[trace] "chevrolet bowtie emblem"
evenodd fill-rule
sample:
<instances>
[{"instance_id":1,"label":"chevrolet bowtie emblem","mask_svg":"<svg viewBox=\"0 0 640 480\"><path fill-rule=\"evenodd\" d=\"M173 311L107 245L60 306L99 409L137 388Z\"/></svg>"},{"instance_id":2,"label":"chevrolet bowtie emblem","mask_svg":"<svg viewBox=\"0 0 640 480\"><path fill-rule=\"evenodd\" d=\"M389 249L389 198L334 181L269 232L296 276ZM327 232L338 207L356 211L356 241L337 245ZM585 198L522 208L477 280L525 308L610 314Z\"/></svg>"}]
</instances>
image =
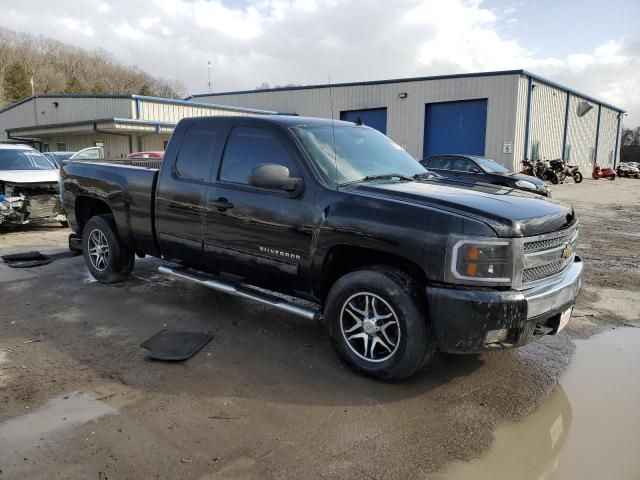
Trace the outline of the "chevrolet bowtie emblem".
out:
<instances>
[{"instance_id":1,"label":"chevrolet bowtie emblem","mask_svg":"<svg viewBox=\"0 0 640 480\"><path fill-rule=\"evenodd\" d=\"M566 245L566 246L563 250L561 256L563 259L567 259L571 257L574 251L573 247L570 245Z\"/></svg>"}]
</instances>

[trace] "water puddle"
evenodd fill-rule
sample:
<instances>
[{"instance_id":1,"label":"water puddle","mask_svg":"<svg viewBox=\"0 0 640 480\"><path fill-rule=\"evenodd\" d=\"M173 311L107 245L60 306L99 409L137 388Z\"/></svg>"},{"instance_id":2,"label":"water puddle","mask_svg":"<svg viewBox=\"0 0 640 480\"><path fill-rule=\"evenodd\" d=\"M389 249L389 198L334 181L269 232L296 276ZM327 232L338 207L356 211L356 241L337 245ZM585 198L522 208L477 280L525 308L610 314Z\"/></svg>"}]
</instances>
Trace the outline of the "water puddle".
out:
<instances>
[{"instance_id":1,"label":"water puddle","mask_svg":"<svg viewBox=\"0 0 640 480\"><path fill-rule=\"evenodd\" d=\"M37 447L40 440L59 432L87 422L105 415L118 413L116 409L101 401L95 399L92 395L82 392L75 392L52 399L41 407L28 414L7 421L0 425L0 461L6 461L5 455L13 457L16 452L25 452Z\"/></svg>"},{"instance_id":2,"label":"water puddle","mask_svg":"<svg viewBox=\"0 0 640 480\"><path fill-rule=\"evenodd\" d=\"M522 422L502 424L496 431L494 443L489 451L479 458L468 462L454 462L444 471L429 477L433 480L487 479L556 480L587 478L605 478L609 480L640 479L640 337L640 328L618 328L577 343L577 350L570 369L545 403Z\"/></svg>"},{"instance_id":3,"label":"water puddle","mask_svg":"<svg viewBox=\"0 0 640 480\"><path fill-rule=\"evenodd\" d=\"M87 391L77 391L54 398L42 406L25 415L12 419L0 424L0 467L8 467L19 465L22 458L48 440L63 432L106 415L116 414L125 407L141 402L144 397L143 392L118 384L104 384L96 386Z\"/></svg>"}]
</instances>

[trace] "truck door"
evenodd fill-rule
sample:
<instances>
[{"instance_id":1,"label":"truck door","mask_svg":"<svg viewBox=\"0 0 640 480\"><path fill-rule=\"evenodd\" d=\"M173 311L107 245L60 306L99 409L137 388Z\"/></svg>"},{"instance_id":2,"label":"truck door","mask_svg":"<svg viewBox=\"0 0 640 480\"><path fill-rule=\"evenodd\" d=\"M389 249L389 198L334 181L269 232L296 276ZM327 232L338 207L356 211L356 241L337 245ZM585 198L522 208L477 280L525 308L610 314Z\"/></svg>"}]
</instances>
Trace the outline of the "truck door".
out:
<instances>
[{"instance_id":1,"label":"truck door","mask_svg":"<svg viewBox=\"0 0 640 480\"><path fill-rule=\"evenodd\" d=\"M205 256L208 268L238 275L256 284L267 283L273 287L273 281L281 281L284 288L291 286L295 289L305 290L304 282L309 269L313 211L316 185L303 175L300 153L284 133L267 125L254 125L241 124L232 128L228 136L218 172L214 177L214 184L207 191L204 228ZM301 177L305 183L301 191L293 193L280 190L252 187L249 183L249 175L255 167L264 164L278 164L288 168L291 176Z\"/></svg>"},{"instance_id":2,"label":"truck door","mask_svg":"<svg viewBox=\"0 0 640 480\"><path fill-rule=\"evenodd\" d=\"M195 266L204 266L202 227L205 197L208 183L221 149L220 139L224 138L217 127L211 121L188 124L180 141L174 142L165 156L166 165L161 168L156 195L156 229L160 248L165 258L175 258ZM179 135L180 131L173 134Z\"/></svg>"}]
</instances>

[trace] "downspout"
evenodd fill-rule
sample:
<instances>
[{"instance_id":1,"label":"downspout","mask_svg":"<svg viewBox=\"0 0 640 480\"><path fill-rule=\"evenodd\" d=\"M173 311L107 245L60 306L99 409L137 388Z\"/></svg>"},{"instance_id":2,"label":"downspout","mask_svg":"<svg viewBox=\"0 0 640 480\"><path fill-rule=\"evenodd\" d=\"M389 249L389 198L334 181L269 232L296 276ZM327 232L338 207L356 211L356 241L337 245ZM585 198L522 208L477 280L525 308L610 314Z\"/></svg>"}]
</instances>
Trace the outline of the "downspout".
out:
<instances>
[{"instance_id":1,"label":"downspout","mask_svg":"<svg viewBox=\"0 0 640 480\"><path fill-rule=\"evenodd\" d=\"M620 135L621 122L621 118L623 115L620 111L617 116L617 121L616 138L614 151L613 166L614 170L616 167L618 156L618 151Z\"/></svg>"},{"instance_id":2,"label":"downspout","mask_svg":"<svg viewBox=\"0 0 640 480\"><path fill-rule=\"evenodd\" d=\"M598 107L598 113L596 129L595 148L593 163L597 163L598 156L599 138L600 129L601 113L601 104L599 104Z\"/></svg>"},{"instance_id":3,"label":"downspout","mask_svg":"<svg viewBox=\"0 0 640 480\"><path fill-rule=\"evenodd\" d=\"M563 137L562 152L561 157L566 163L568 160L566 157L566 151L568 135L569 123L569 116L570 96L570 92L567 92L566 104L565 109L565 113L564 128Z\"/></svg>"},{"instance_id":4,"label":"downspout","mask_svg":"<svg viewBox=\"0 0 640 480\"><path fill-rule=\"evenodd\" d=\"M524 150L524 156L526 160L529 160L530 125L532 105L531 105L533 85L532 77L528 76L528 89L527 96L526 119L525 127Z\"/></svg>"}]
</instances>

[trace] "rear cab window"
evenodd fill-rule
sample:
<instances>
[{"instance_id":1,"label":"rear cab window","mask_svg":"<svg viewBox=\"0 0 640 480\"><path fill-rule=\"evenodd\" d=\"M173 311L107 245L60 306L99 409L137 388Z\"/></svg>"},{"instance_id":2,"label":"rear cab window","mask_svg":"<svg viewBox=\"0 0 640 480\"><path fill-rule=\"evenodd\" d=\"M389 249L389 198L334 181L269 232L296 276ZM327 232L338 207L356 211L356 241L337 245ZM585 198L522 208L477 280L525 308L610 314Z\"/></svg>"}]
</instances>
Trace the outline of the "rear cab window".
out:
<instances>
[{"instance_id":1,"label":"rear cab window","mask_svg":"<svg viewBox=\"0 0 640 480\"><path fill-rule=\"evenodd\" d=\"M212 153L218 137L218 130L214 128L202 126L194 125L187 129L182 139L176 159L175 168L177 176L185 180L204 181L209 181L212 162Z\"/></svg>"}]
</instances>

